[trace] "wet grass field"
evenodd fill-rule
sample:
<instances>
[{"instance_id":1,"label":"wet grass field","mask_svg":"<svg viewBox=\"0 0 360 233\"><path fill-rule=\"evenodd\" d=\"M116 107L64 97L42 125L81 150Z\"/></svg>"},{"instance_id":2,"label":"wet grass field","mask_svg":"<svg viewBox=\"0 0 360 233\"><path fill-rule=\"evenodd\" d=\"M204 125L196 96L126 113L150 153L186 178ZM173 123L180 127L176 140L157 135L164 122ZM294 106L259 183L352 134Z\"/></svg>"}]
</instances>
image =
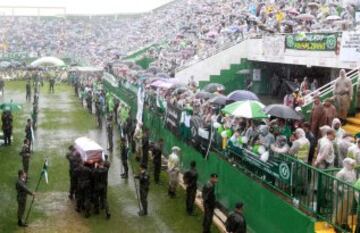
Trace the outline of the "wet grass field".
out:
<instances>
[{"instance_id":1,"label":"wet grass field","mask_svg":"<svg viewBox=\"0 0 360 233\"><path fill-rule=\"evenodd\" d=\"M169 199L167 195L167 179L163 171L160 186L151 182L149 197L149 216L140 218L137 214L138 210L133 181L131 177L127 180L120 179L121 167L118 149L115 145L114 153L110 154L111 166L109 174L108 200L112 217L109 221L105 219L105 214L93 215L87 219L75 211L74 203L68 199L69 180L68 175L68 163L65 157L66 149L77 137L88 136L96 141L105 148L107 144L105 129L97 129L95 117L91 115L82 107L80 102L74 95L72 88L64 84L55 86L55 94L49 94L47 82L41 90L40 97L38 123L29 174L30 178L29 187L34 190L45 158L49 159L49 184L42 182L37 193L30 219L28 228L17 228L16 212L17 208L15 186L18 169L22 168L21 160L19 154L25 134L24 130L26 121L30 116L32 104L25 101L25 82L17 81L5 83L5 96L0 98L0 102L12 100L23 105L23 110L14 114L13 142L12 146L0 147L0 233L22 232L51 233L59 232L64 233L68 232L131 233L143 232L152 233L201 233L202 214L200 210L196 209L196 216L187 216L185 210L185 196L184 191L179 189L178 196L174 199ZM28 197L28 206L32 198ZM212 232L219 232L214 227Z\"/></svg>"}]
</instances>

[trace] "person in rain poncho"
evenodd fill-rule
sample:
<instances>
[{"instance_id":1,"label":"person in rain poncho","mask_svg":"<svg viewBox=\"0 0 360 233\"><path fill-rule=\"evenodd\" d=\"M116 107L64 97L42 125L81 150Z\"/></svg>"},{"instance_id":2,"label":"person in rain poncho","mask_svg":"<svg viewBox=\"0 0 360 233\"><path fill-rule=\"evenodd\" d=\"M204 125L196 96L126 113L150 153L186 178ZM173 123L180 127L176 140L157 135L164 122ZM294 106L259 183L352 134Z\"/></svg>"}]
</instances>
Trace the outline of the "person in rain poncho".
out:
<instances>
[{"instance_id":1,"label":"person in rain poncho","mask_svg":"<svg viewBox=\"0 0 360 233\"><path fill-rule=\"evenodd\" d=\"M348 149L347 157L354 159L356 161L357 165L360 165L360 139L358 139L360 138L356 139L356 143L351 145Z\"/></svg>"},{"instance_id":2,"label":"person in rain poncho","mask_svg":"<svg viewBox=\"0 0 360 233\"><path fill-rule=\"evenodd\" d=\"M291 139L293 142L291 147L288 152L289 154L294 156L295 158L304 163L307 163L310 150L310 143L308 139L306 137L305 131L301 128L297 128L294 133ZM293 179L294 185L294 189L295 193L300 194L304 194L307 192L308 182L308 174L306 170L302 169L295 169L294 172L296 174L294 180Z\"/></svg>"},{"instance_id":3,"label":"person in rain poncho","mask_svg":"<svg viewBox=\"0 0 360 233\"><path fill-rule=\"evenodd\" d=\"M323 104L325 117L325 124L328 125L332 125L333 121L335 118L337 114L336 108L335 107L332 103L330 99L326 99Z\"/></svg>"},{"instance_id":4,"label":"person in rain poncho","mask_svg":"<svg viewBox=\"0 0 360 233\"><path fill-rule=\"evenodd\" d=\"M328 131L332 129L330 126L326 125L323 126L319 128L321 137L318 141L318 151L322 149L321 148L323 144L323 142L325 142L327 137L327 135L326 137Z\"/></svg>"},{"instance_id":5,"label":"person in rain poncho","mask_svg":"<svg viewBox=\"0 0 360 233\"><path fill-rule=\"evenodd\" d=\"M341 121L337 118L335 118L332 122L332 129L334 129L336 134L336 141L337 141L343 137L345 133L345 131L341 126Z\"/></svg>"},{"instance_id":6,"label":"person in rain poncho","mask_svg":"<svg viewBox=\"0 0 360 233\"><path fill-rule=\"evenodd\" d=\"M334 94L336 102L336 106L338 111L338 115L341 120L345 120L347 118L348 112L353 95L353 91L352 82L350 78L346 76L346 73L344 69L340 69L340 77L336 79L335 83L334 84Z\"/></svg>"},{"instance_id":7,"label":"person in rain poncho","mask_svg":"<svg viewBox=\"0 0 360 233\"><path fill-rule=\"evenodd\" d=\"M168 170L169 180L168 195L173 198L176 196L176 190L178 183L178 178L180 170L179 168L180 162L179 156L180 152L180 148L176 146L175 145L172 149L172 153L169 155L168 162Z\"/></svg>"},{"instance_id":8,"label":"person in rain poncho","mask_svg":"<svg viewBox=\"0 0 360 233\"><path fill-rule=\"evenodd\" d=\"M325 124L325 114L323 105L322 105L319 97L317 96L316 96L312 99L314 99L314 102L310 118L311 130L315 137L317 138L321 137L319 135L319 128Z\"/></svg>"},{"instance_id":9,"label":"person in rain poncho","mask_svg":"<svg viewBox=\"0 0 360 233\"><path fill-rule=\"evenodd\" d=\"M269 132L269 126L265 125L260 125L259 128L259 143L265 147L267 149L271 147L269 146L275 142L275 138L273 134Z\"/></svg>"},{"instance_id":10,"label":"person in rain poncho","mask_svg":"<svg viewBox=\"0 0 360 233\"><path fill-rule=\"evenodd\" d=\"M354 196L354 192L351 187L356 181L356 174L354 168L356 161L350 158L346 158L343 162L344 167L336 174L336 178L350 185L348 185L338 182L335 183L335 188L334 192L336 193L338 197L336 201L335 205L337 205L335 209L335 223L340 226L344 229L350 230L351 229L348 225L348 218L352 211L352 207Z\"/></svg>"},{"instance_id":11,"label":"person in rain poncho","mask_svg":"<svg viewBox=\"0 0 360 233\"><path fill-rule=\"evenodd\" d=\"M143 136L142 127L142 123L138 122L137 124L134 132L133 139L135 143L135 157L139 162L142 157L142 140Z\"/></svg>"},{"instance_id":12,"label":"person in rain poncho","mask_svg":"<svg viewBox=\"0 0 360 233\"><path fill-rule=\"evenodd\" d=\"M299 160L304 161L302 162L307 163L310 149L310 143L308 139L307 140L305 132L303 129L299 128L297 128L294 134L293 142L291 147L289 150L289 154L293 155L295 157Z\"/></svg>"},{"instance_id":13,"label":"person in rain poncho","mask_svg":"<svg viewBox=\"0 0 360 233\"><path fill-rule=\"evenodd\" d=\"M277 154L284 154L288 153L289 149L289 145L287 144L287 140L285 136L281 136L281 135L276 138L276 142L270 146L271 150L272 151Z\"/></svg>"},{"instance_id":14,"label":"person in rain poncho","mask_svg":"<svg viewBox=\"0 0 360 233\"><path fill-rule=\"evenodd\" d=\"M317 157L314 164L317 168L324 169L328 168L333 167L335 158L335 153L333 143L336 137L335 132L333 129L329 129L326 133L326 137L324 137L318 141L323 140L319 144L319 148Z\"/></svg>"},{"instance_id":15,"label":"person in rain poncho","mask_svg":"<svg viewBox=\"0 0 360 233\"><path fill-rule=\"evenodd\" d=\"M343 161L346 157L350 157L354 159L353 157L348 155L349 150L354 144L353 145L354 140L353 136L350 134L345 134L337 143L337 150L338 148L337 155L337 167L343 167Z\"/></svg>"}]
</instances>

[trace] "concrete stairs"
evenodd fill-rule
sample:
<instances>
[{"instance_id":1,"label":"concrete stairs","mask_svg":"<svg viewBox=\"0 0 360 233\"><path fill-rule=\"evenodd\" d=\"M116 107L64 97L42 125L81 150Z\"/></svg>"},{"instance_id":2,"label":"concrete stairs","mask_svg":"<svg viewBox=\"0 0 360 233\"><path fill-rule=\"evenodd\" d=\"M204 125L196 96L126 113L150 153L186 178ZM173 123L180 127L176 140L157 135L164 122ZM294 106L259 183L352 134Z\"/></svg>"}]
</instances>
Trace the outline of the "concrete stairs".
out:
<instances>
[{"instance_id":1,"label":"concrete stairs","mask_svg":"<svg viewBox=\"0 0 360 233\"><path fill-rule=\"evenodd\" d=\"M353 117L351 117L347 118L347 122L345 126L343 126L343 128L346 132L351 134L354 135L360 132L360 113L358 113Z\"/></svg>"},{"instance_id":2,"label":"concrete stairs","mask_svg":"<svg viewBox=\"0 0 360 233\"><path fill-rule=\"evenodd\" d=\"M222 69L218 75L210 75L208 82L204 80L199 82L199 87L201 88L208 84L209 83L216 83L223 84L225 87L226 93L229 93L235 90L241 89L245 89L245 85L246 75L242 74L239 74L238 72L245 69L248 69L248 64L250 64L244 60L246 59L241 59L238 64L231 64L229 68L227 69Z\"/></svg>"}]
</instances>

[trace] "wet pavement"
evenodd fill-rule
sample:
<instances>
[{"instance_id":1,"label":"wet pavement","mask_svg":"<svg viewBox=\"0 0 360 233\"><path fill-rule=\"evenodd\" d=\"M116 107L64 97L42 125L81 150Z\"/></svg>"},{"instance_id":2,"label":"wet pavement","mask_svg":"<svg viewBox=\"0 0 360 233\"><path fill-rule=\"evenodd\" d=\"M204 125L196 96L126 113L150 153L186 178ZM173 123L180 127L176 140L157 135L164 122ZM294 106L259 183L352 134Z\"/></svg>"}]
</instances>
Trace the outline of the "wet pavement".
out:
<instances>
[{"instance_id":1,"label":"wet pavement","mask_svg":"<svg viewBox=\"0 0 360 233\"><path fill-rule=\"evenodd\" d=\"M197 209L197 216L192 217L185 215L185 207L184 192L180 190L176 199L167 198L166 176L162 175L162 184L156 185L152 181L149 197L149 217L139 217L132 172L128 180L121 179L122 168L116 143L114 152L110 153L111 167L109 173L109 182L108 197L110 209L112 215L110 220L105 220L105 214L93 215L87 220L74 210L74 203L67 198L67 192L69 183L68 176L68 163L65 157L67 147L78 137L87 136L98 142L103 148L107 148L107 142L105 128L97 130L95 117L87 112L81 105L80 101L74 96L72 88L66 85L55 86L55 94L48 94L47 83L41 90L40 97L38 122L39 126L36 132L36 139L34 145L34 153L31 160L29 188L34 189L40 173L43 162L46 157L49 161L49 184L41 183L35 201L34 207L29 220L29 227L24 230L16 227L16 196L14 188L16 177L16 171L22 166L18 155L23 137L26 118L30 117L31 103L25 103L25 82L6 83L5 101L12 100L23 105L23 110L15 114L14 133L15 143L9 147L0 147L0 169L3 173L0 177L0 232L52 232L98 232L105 233L109 232L128 233L140 232L173 233L182 233L201 232L202 213ZM115 130L115 141L119 140ZM31 198L27 198L29 203Z\"/></svg>"}]
</instances>

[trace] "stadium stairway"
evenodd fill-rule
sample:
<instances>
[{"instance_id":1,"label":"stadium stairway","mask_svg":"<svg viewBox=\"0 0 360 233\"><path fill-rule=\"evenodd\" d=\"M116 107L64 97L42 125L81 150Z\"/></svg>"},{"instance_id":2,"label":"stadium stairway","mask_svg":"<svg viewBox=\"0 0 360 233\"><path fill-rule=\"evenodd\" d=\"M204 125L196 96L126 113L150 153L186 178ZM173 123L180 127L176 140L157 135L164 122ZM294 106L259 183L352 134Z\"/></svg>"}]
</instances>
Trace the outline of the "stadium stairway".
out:
<instances>
[{"instance_id":1,"label":"stadium stairway","mask_svg":"<svg viewBox=\"0 0 360 233\"><path fill-rule=\"evenodd\" d=\"M241 59L238 64L230 64L230 65L229 69L222 69L218 75L210 75L209 81L205 81L205 80L199 82L199 87L201 88L210 83L216 83L223 84L225 87L226 92L228 93L232 91L245 88L245 81L246 79L244 74L240 74L242 70L247 70L248 68L248 64L245 59Z\"/></svg>"}]
</instances>

